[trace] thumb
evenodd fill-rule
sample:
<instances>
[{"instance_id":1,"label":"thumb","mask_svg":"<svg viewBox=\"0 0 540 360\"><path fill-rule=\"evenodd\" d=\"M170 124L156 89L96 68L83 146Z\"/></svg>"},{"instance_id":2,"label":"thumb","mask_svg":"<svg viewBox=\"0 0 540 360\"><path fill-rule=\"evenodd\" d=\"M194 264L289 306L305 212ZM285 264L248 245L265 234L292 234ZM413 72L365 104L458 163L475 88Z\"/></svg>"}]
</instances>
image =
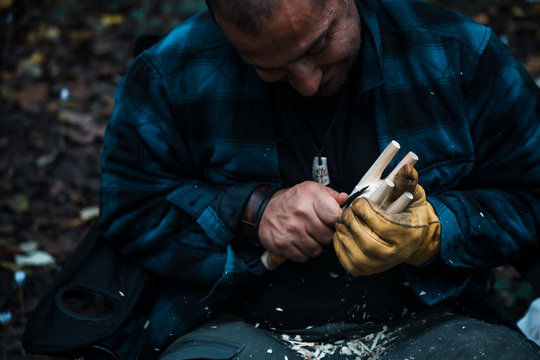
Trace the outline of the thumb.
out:
<instances>
[{"instance_id":1,"label":"thumb","mask_svg":"<svg viewBox=\"0 0 540 360\"><path fill-rule=\"evenodd\" d=\"M329 187L325 187L325 189L330 196L336 200L336 201L340 206L343 205L348 198L348 194L344 192L339 192Z\"/></svg>"},{"instance_id":2,"label":"thumb","mask_svg":"<svg viewBox=\"0 0 540 360\"><path fill-rule=\"evenodd\" d=\"M414 194L418 181L418 174L415 168L409 164L405 164L397 173L393 180L395 185L389 197L389 202L391 202L398 198L402 194L407 191Z\"/></svg>"}]
</instances>

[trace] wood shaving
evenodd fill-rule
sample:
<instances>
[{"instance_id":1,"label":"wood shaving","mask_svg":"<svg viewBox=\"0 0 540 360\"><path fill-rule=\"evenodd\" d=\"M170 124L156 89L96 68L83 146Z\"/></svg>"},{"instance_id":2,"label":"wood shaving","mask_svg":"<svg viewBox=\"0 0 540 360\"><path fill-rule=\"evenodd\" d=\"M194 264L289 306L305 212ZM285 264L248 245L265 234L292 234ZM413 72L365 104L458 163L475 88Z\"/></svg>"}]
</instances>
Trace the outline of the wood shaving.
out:
<instances>
[{"instance_id":1,"label":"wood shaving","mask_svg":"<svg viewBox=\"0 0 540 360\"><path fill-rule=\"evenodd\" d=\"M293 338L289 335L283 333L282 339L286 341L292 349L296 351L304 360L319 360L325 358L326 356L338 353L343 355L354 356L354 360L377 360L386 351L386 345L394 339L393 334L388 332L388 327L384 326L382 330L377 333L373 333L365 336L358 336L347 339L335 341L331 343L323 343L303 341L301 337L297 335Z\"/></svg>"}]
</instances>

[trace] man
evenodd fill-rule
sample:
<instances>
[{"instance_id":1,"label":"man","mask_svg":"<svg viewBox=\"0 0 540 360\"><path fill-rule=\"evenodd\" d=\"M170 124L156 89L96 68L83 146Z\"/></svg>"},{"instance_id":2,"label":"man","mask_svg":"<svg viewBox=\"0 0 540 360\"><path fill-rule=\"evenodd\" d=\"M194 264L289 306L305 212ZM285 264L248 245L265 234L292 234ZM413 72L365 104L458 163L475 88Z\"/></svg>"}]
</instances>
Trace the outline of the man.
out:
<instances>
[{"instance_id":1,"label":"man","mask_svg":"<svg viewBox=\"0 0 540 360\"><path fill-rule=\"evenodd\" d=\"M107 345L123 358L302 358L303 339L326 345L326 358L346 358L354 352L344 342L372 339L370 355L383 359L424 358L539 358L538 349L521 336L490 296L489 270L538 249L540 205L540 93L528 74L490 30L447 10L418 1L345 0L207 0L209 11L193 17L135 60L118 89L115 108L106 135L102 163L103 174L101 232L128 259L144 267L152 276L130 320ZM363 197L344 207L351 190L391 139L420 157L415 169L406 167L400 175L412 181L413 204L394 215ZM287 260L274 271L266 270L259 259L265 250Z\"/></svg>"}]
</instances>

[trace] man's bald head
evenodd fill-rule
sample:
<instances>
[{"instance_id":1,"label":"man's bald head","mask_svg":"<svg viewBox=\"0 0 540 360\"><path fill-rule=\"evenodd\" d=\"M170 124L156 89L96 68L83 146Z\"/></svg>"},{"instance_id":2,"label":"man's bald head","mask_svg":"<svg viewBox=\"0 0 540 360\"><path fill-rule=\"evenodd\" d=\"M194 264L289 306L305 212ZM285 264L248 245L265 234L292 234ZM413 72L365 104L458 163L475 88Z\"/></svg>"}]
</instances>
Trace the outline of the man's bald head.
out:
<instances>
[{"instance_id":1,"label":"man's bald head","mask_svg":"<svg viewBox=\"0 0 540 360\"><path fill-rule=\"evenodd\" d=\"M259 35L262 29L261 24L271 19L280 11L283 0L206 0L207 7L213 16L218 18L223 21L233 25L239 30L255 35ZM328 0L312 0L313 4L320 6L325 4ZM284 0L287 1L295 1L293 0Z\"/></svg>"},{"instance_id":2,"label":"man's bald head","mask_svg":"<svg viewBox=\"0 0 540 360\"><path fill-rule=\"evenodd\" d=\"M261 30L260 23L271 19L280 8L283 0L206 0L207 6L209 10L215 18L217 17L221 20L233 25L239 30L252 34L258 34Z\"/></svg>"}]
</instances>

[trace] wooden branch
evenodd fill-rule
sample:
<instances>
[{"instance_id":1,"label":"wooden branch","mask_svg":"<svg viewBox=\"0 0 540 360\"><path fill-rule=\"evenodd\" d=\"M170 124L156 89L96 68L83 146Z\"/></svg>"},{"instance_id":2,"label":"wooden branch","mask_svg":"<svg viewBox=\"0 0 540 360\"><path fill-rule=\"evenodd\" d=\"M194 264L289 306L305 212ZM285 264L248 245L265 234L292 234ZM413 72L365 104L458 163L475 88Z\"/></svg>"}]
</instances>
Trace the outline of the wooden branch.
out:
<instances>
[{"instance_id":1,"label":"wooden branch","mask_svg":"<svg viewBox=\"0 0 540 360\"><path fill-rule=\"evenodd\" d=\"M367 197L379 206L390 193L395 186L394 182L387 178L387 179L384 180L372 194Z\"/></svg>"},{"instance_id":2,"label":"wooden branch","mask_svg":"<svg viewBox=\"0 0 540 360\"><path fill-rule=\"evenodd\" d=\"M392 140L385 149L379 156L376 160L357 184L353 190L350 195L360 190L366 186L371 185L380 181L383 172L393 158L400 149L400 145L396 140Z\"/></svg>"},{"instance_id":3,"label":"wooden branch","mask_svg":"<svg viewBox=\"0 0 540 360\"><path fill-rule=\"evenodd\" d=\"M413 195L410 192L406 191L386 208L385 210L386 212L394 214L399 213L405 210L405 209L410 203L413 199Z\"/></svg>"},{"instance_id":4,"label":"wooden branch","mask_svg":"<svg viewBox=\"0 0 540 360\"><path fill-rule=\"evenodd\" d=\"M389 179L393 181L395 180L395 177L398 171L406 164L413 166L415 165L419 158L418 157L415 153L411 151L403 158L387 177Z\"/></svg>"}]
</instances>

